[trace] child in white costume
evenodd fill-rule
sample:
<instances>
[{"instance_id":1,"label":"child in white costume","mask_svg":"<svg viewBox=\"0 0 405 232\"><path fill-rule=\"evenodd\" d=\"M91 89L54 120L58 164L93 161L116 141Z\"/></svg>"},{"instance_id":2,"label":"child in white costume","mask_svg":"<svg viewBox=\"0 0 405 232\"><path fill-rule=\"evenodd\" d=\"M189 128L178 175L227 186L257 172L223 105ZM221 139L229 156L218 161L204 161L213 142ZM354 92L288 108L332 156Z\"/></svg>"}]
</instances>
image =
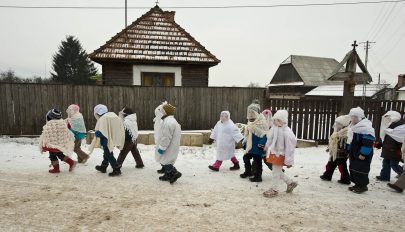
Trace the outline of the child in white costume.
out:
<instances>
[{"instance_id":1,"label":"child in white costume","mask_svg":"<svg viewBox=\"0 0 405 232\"><path fill-rule=\"evenodd\" d=\"M209 144L211 144L216 140L216 145L217 151L216 158L217 158L214 164L208 166L211 170L215 171L219 171L220 166L224 160L231 160L234 165L230 170L240 170L239 162L235 156L235 143L240 142L245 137L241 133L239 129L233 122L230 118L230 111L222 111L220 115L220 119L215 126L212 132L210 137Z\"/></svg>"},{"instance_id":2,"label":"child in white costume","mask_svg":"<svg viewBox=\"0 0 405 232\"><path fill-rule=\"evenodd\" d=\"M162 165L162 170L157 171L160 173L164 172L164 175L159 177L159 180L168 181L172 184L179 178L183 175L173 166L178 156L180 146L181 136L181 126L174 117L175 107L165 102L159 106L155 110L155 114L154 123L155 121L154 130L155 142L156 146L155 153L155 160Z\"/></svg>"},{"instance_id":3,"label":"child in white costume","mask_svg":"<svg viewBox=\"0 0 405 232\"><path fill-rule=\"evenodd\" d=\"M291 193L298 184L286 175L282 170L284 165L288 168L292 167L294 163L294 153L297 141L296 137L292 131L287 125L288 121L288 112L285 110L279 110L274 114L273 119L273 126L270 130L267 142L265 148L267 156L267 161L273 165L273 183L271 188L262 194L266 197L274 197L278 195L278 188L280 180L284 181L287 185L287 193Z\"/></svg>"}]
</instances>

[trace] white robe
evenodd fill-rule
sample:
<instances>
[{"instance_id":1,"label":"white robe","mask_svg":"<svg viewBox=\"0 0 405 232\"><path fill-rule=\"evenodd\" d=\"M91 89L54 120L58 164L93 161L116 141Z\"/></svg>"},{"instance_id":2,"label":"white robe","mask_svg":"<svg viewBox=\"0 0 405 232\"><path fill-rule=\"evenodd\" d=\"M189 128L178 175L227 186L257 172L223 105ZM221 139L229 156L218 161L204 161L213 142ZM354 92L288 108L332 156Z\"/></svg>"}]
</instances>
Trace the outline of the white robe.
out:
<instances>
[{"instance_id":1,"label":"white robe","mask_svg":"<svg viewBox=\"0 0 405 232\"><path fill-rule=\"evenodd\" d=\"M155 153L155 160L163 165L174 164L178 156L180 146L181 138L181 127L173 116L167 116L166 118L155 121L155 137L156 141L155 142L156 146ZM162 155L158 153L158 149L166 151Z\"/></svg>"},{"instance_id":2,"label":"white robe","mask_svg":"<svg viewBox=\"0 0 405 232\"><path fill-rule=\"evenodd\" d=\"M273 126L270 130L268 137L267 142L265 146L265 151L267 148L267 156L271 153L276 155L277 156L281 155L285 156L285 159L284 164L287 165L293 165L294 163L294 154L297 142L296 136L295 135L291 129L287 126L277 128L278 130L276 134L275 126ZM273 144L273 143L275 139L275 144Z\"/></svg>"},{"instance_id":3,"label":"white robe","mask_svg":"<svg viewBox=\"0 0 405 232\"><path fill-rule=\"evenodd\" d=\"M216 156L217 160L227 160L231 159L234 155L235 151L235 143L240 141L245 137L241 133L238 127L234 124L232 120L228 120L227 122L223 123L220 121L218 121L213 130L211 134L210 138L216 141L217 152Z\"/></svg>"},{"instance_id":4,"label":"white robe","mask_svg":"<svg viewBox=\"0 0 405 232\"><path fill-rule=\"evenodd\" d=\"M113 112L108 112L100 117L97 122L95 127L95 131L99 131L109 140L107 145L110 152L112 152L115 146L121 151L123 147L125 142L125 131L122 120ZM89 148L90 154L96 148L101 148L100 139L101 138L95 137L92 142Z\"/></svg>"}]
</instances>

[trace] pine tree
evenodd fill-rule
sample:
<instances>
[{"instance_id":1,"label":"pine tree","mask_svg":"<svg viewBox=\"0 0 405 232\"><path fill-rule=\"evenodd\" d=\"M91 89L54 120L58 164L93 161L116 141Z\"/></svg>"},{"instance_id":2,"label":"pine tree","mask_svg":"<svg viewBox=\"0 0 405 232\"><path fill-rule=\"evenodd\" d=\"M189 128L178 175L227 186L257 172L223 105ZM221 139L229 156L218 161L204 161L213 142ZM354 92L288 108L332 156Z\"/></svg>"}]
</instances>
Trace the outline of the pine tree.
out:
<instances>
[{"instance_id":1,"label":"pine tree","mask_svg":"<svg viewBox=\"0 0 405 232\"><path fill-rule=\"evenodd\" d=\"M67 36L65 41L62 41L58 51L53 57L53 72L51 72L52 77L53 81L58 82L64 83L79 84L83 84L94 83L94 80L90 79L93 76L97 74L97 69L89 58L86 52L82 47L78 39L72 36Z\"/></svg>"}]
</instances>

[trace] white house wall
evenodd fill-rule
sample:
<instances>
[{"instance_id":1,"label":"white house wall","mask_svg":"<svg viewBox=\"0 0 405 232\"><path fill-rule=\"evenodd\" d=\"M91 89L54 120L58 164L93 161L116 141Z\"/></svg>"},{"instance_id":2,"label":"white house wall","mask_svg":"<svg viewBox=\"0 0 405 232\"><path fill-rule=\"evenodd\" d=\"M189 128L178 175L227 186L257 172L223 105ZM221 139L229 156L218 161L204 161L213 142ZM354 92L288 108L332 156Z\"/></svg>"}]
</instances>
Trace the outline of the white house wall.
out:
<instances>
[{"instance_id":1,"label":"white house wall","mask_svg":"<svg viewBox=\"0 0 405 232\"><path fill-rule=\"evenodd\" d=\"M144 72L169 73L174 73L175 75L175 86L182 86L182 80L181 67L175 67L159 66L139 65L134 65L133 68L133 85L137 85L140 86L142 82L141 81L141 73Z\"/></svg>"}]
</instances>

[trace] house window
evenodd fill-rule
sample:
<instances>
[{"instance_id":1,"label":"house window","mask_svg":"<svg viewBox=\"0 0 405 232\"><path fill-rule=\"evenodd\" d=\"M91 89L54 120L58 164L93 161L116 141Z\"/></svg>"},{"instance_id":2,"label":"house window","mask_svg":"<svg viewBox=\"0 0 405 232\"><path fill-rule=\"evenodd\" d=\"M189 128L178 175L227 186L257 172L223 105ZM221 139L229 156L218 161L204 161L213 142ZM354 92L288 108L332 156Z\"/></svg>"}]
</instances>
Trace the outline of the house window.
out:
<instances>
[{"instance_id":1,"label":"house window","mask_svg":"<svg viewBox=\"0 0 405 232\"><path fill-rule=\"evenodd\" d=\"M142 86L166 86L164 87L174 86L175 82L175 73L167 73L149 72L142 72L141 74L142 82Z\"/></svg>"}]
</instances>

